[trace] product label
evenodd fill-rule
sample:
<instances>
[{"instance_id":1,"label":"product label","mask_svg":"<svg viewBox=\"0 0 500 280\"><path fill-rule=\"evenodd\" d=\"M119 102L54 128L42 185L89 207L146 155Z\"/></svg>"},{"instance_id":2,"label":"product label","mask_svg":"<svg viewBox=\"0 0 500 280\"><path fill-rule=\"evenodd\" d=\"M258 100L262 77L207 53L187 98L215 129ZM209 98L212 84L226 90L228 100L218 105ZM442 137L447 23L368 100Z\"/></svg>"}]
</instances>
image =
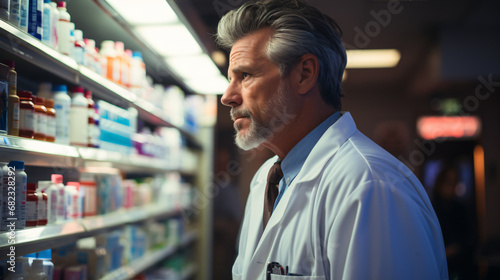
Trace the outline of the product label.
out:
<instances>
[{"instance_id":1,"label":"product label","mask_svg":"<svg viewBox=\"0 0 500 280\"><path fill-rule=\"evenodd\" d=\"M44 134L44 135L46 134L47 126L47 118L46 114L39 112L35 112L35 133Z\"/></svg>"},{"instance_id":2,"label":"product label","mask_svg":"<svg viewBox=\"0 0 500 280\"><path fill-rule=\"evenodd\" d=\"M57 103L59 104L55 104L56 116L56 141L62 143L63 143L69 140L69 103Z\"/></svg>"},{"instance_id":3,"label":"product label","mask_svg":"<svg viewBox=\"0 0 500 280\"><path fill-rule=\"evenodd\" d=\"M28 9L29 9L27 1L21 1L20 6L20 25L21 29L26 30L27 30L28 24Z\"/></svg>"},{"instance_id":4,"label":"product label","mask_svg":"<svg viewBox=\"0 0 500 280\"><path fill-rule=\"evenodd\" d=\"M42 41L45 43L50 43L51 37L51 8L49 7L44 7L42 21Z\"/></svg>"},{"instance_id":5,"label":"product label","mask_svg":"<svg viewBox=\"0 0 500 280\"><path fill-rule=\"evenodd\" d=\"M20 1L18 0L11 0L11 5L10 20L14 25L19 26L20 17L19 13L21 12L19 11L20 5Z\"/></svg>"},{"instance_id":6,"label":"product label","mask_svg":"<svg viewBox=\"0 0 500 280\"><path fill-rule=\"evenodd\" d=\"M35 127L35 115L33 110L29 109L20 109L20 113L19 128L20 130L33 131L34 131Z\"/></svg>"},{"instance_id":7,"label":"product label","mask_svg":"<svg viewBox=\"0 0 500 280\"><path fill-rule=\"evenodd\" d=\"M12 126L15 128L19 128L19 103L13 103L13 113L12 118L13 116L12 122Z\"/></svg>"},{"instance_id":8,"label":"product label","mask_svg":"<svg viewBox=\"0 0 500 280\"><path fill-rule=\"evenodd\" d=\"M60 221L64 220L65 218L66 213L65 202L65 197L64 190L62 187L58 190L58 194L57 213L57 220Z\"/></svg>"},{"instance_id":9,"label":"product label","mask_svg":"<svg viewBox=\"0 0 500 280\"><path fill-rule=\"evenodd\" d=\"M84 145L86 146L88 142L88 110L87 106L72 106L70 112L70 144Z\"/></svg>"},{"instance_id":10,"label":"product label","mask_svg":"<svg viewBox=\"0 0 500 280\"><path fill-rule=\"evenodd\" d=\"M49 201L41 199L43 200L39 200L38 207L38 220L47 220L48 216L47 209L47 202Z\"/></svg>"},{"instance_id":11,"label":"product label","mask_svg":"<svg viewBox=\"0 0 500 280\"><path fill-rule=\"evenodd\" d=\"M46 133L47 137L56 137L56 118L53 116L48 116L47 119L47 126Z\"/></svg>"},{"instance_id":12,"label":"product label","mask_svg":"<svg viewBox=\"0 0 500 280\"><path fill-rule=\"evenodd\" d=\"M57 221L58 201L58 194L57 190L53 190L48 193L48 197L47 214L48 223L53 223Z\"/></svg>"},{"instance_id":13,"label":"product label","mask_svg":"<svg viewBox=\"0 0 500 280\"><path fill-rule=\"evenodd\" d=\"M26 204L26 221L29 222L37 222L38 220L38 201L27 201Z\"/></svg>"}]
</instances>

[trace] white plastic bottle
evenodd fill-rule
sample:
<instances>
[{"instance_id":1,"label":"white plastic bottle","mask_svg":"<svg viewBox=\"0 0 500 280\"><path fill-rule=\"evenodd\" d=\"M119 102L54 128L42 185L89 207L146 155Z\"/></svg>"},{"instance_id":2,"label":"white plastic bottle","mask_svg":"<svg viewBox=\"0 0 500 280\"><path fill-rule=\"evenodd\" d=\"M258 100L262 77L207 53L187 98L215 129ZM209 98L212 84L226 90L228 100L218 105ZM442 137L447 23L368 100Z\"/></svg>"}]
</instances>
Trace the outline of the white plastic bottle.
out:
<instances>
[{"instance_id":1,"label":"white plastic bottle","mask_svg":"<svg viewBox=\"0 0 500 280\"><path fill-rule=\"evenodd\" d=\"M83 34L82 30L80 30L76 29L75 31L74 29L74 47L72 55L76 62L82 65L84 65L85 48L85 44L83 40Z\"/></svg>"},{"instance_id":2,"label":"white plastic bottle","mask_svg":"<svg viewBox=\"0 0 500 280\"><path fill-rule=\"evenodd\" d=\"M46 193L42 192L42 188L48 188L45 186L41 186L39 183L37 186L38 206L38 225L41 226L46 225L48 222L48 217L47 219L48 213L48 196ZM50 181L43 181L41 182L46 182L50 183Z\"/></svg>"},{"instance_id":3,"label":"white plastic bottle","mask_svg":"<svg viewBox=\"0 0 500 280\"><path fill-rule=\"evenodd\" d=\"M56 143L62 144L69 145L70 141L69 135L70 113L71 99L67 93L67 89L66 85L57 85L53 87L54 95L54 108L56 111Z\"/></svg>"},{"instance_id":4,"label":"white plastic bottle","mask_svg":"<svg viewBox=\"0 0 500 280\"><path fill-rule=\"evenodd\" d=\"M29 0L20 0L20 23L19 25L20 29L24 31L24 32L28 32L28 20L29 4Z\"/></svg>"},{"instance_id":5,"label":"white plastic bottle","mask_svg":"<svg viewBox=\"0 0 500 280\"><path fill-rule=\"evenodd\" d=\"M40 259L34 259L28 272L25 278L27 279L34 280L48 280L48 278L43 268L43 263L44 261Z\"/></svg>"},{"instance_id":6,"label":"white plastic bottle","mask_svg":"<svg viewBox=\"0 0 500 280\"><path fill-rule=\"evenodd\" d=\"M10 13L9 22L13 25L17 27L19 27L20 23L20 0L11 0L10 3Z\"/></svg>"},{"instance_id":7,"label":"white plastic bottle","mask_svg":"<svg viewBox=\"0 0 500 280\"><path fill-rule=\"evenodd\" d=\"M47 43L45 44L51 45L51 41L52 41L51 37L52 33L52 9L51 0L44 0L43 6L42 27L42 42Z\"/></svg>"},{"instance_id":8,"label":"white plastic bottle","mask_svg":"<svg viewBox=\"0 0 500 280\"><path fill-rule=\"evenodd\" d=\"M64 221L66 216L65 201L65 190L63 182L63 176L59 174L52 174L51 176L51 180L55 185L57 189L57 205L56 222L60 222Z\"/></svg>"},{"instance_id":9,"label":"white plastic bottle","mask_svg":"<svg viewBox=\"0 0 500 280\"><path fill-rule=\"evenodd\" d=\"M55 49L58 50L58 46L57 25L59 20L59 11L57 8L57 4L54 2L50 2L51 8L52 8L51 13L51 36L50 34L51 41L49 45Z\"/></svg>"},{"instance_id":10,"label":"white plastic bottle","mask_svg":"<svg viewBox=\"0 0 500 280\"><path fill-rule=\"evenodd\" d=\"M105 76L107 78L118 83L120 82L120 61L117 57L117 54L115 50L115 42L108 40L106 40L101 43L101 47L100 54L106 59Z\"/></svg>"},{"instance_id":11,"label":"white plastic bottle","mask_svg":"<svg viewBox=\"0 0 500 280\"><path fill-rule=\"evenodd\" d=\"M15 226L16 230L20 229L24 229L26 224L26 204L27 182L27 175L24 170L24 161L12 161L8 164L9 172L9 176L8 182L9 186L15 185L15 206L14 215L17 219L15 222Z\"/></svg>"},{"instance_id":12,"label":"white plastic bottle","mask_svg":"<svg viewBox=\"0 0 500 280\"><path fill-rule=\"evenodd\" d=\"M73 220L78 218L81 212L79 213L80 204L79 197L79 193L77 189L77 184L79 187L79 183L75 182L68 182L68 183L65 187L65 196L66 220Z\"/></svg>"},{"instance_id":13,"label":"white plastic bottle","mask_svg":"<svg viewBox=\"0 0 500 280\"><path fill-rule=\"evenodd\" d=\"M57 218L59 190L55 183L51 181L39 181L38 183L40 188L43 193L47 194L47 224L52 224L57 222Z\"/></svg>"},{"instance_id":14,"label":"white plastic bottle","mask_svg":"<svg viewBox=\"0 0 500 280\"><path fill-rule=\"evenodd\" d=\"M130 62L130 87L133 89L141 89L144 85L144 81L146 76L145 65L142 58L142 54L140 52L136 51L134 52L133 53L132 58Z\"/></svg>"},{"instance_id":15,"label":"white plastic bottle","mask_svg":"<svg viewBox=\"0 0 500 280\"><path fill-rule=\"evenodd\" d=\"M65 0L57 2L57 6L59 13L59 19L57 23L58 50L63 54L70 55L71 49L71 30L73 27L70 22L71 18L70 14L67 12Z\"/></svg>"},{"instance_id":16,"label":"white plastic bottle","mask_svg":"<svg viewBox=\"0 0 500 280\"><path fill-rule=\"evenodd\" d=\"M5 20L3 21L8 21L10 17L10 0L1 0L0 3L0 19Z\"/></svg>"},{"instance_id":17,"label":"white plastic bottle","mask_svg":"<svg viewBox=\"0 0 500 280\"><path fill-rule=\"evenodd\" d=\"M70 144L80 146L87 146L88 138L88 102L84 95L84 89L81 87L73 87L72 91L72 95L70 113Z\"/></svg>"},{"instance_id":18,"label":"white plastic bottle","mask_svg":"<svg viewBox=\"0 0 500 280\"><path fill-rule=\"evenodd\" d=\"M54 278L54 265L51 261L52 258L51 249L46 249L48 250L41 251L37 253L37 258L43 261L43 269L49 280L55 279Z\"/></svg>"}]
</instances>

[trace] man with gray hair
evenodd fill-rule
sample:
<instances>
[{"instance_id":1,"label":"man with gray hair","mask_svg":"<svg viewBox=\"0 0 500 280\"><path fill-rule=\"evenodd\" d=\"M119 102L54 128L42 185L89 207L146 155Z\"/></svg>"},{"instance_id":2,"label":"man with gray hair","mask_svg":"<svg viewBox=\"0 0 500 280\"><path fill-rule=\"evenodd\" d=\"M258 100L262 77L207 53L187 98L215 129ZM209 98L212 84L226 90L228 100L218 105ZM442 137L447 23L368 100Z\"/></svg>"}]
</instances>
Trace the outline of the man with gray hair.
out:
<instances>
[{"instance_id":1,"label":"man with gray hair","mask_svg":"<svg viewBox=\"0 0 500 280\"><path fill-rule=\"evenodd\" d=\"M261 166L252 181L240 235L238 256L233 267L233 279L447 279L446 259L440 226L425 191L416 177L400 162L358 131L350 113L341 113L341 81L346 62L346 53L341 40L341 31L333 19L299 0L263 0L247 2L238 9L228 12L218 24L217 43L230 51L229 77L230 83L222 98L222 103L231 107L231 114L236 132L236 144L245 151L261 146L271 149L276 155Z\"/></svg>"}]
</instances>

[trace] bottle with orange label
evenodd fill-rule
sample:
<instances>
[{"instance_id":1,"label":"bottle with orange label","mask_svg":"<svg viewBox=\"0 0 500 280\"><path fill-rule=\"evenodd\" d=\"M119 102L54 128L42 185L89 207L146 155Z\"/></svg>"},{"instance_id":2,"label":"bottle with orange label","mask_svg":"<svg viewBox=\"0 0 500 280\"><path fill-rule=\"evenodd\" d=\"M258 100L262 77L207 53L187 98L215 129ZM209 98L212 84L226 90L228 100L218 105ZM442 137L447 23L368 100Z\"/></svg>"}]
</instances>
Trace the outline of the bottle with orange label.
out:
<instances>
[{"instance_id":1,"label":"bottle with orange label","mask_svg":"<svg viewBox=\"0 0 500 280\"><path fill-rule=\"evenodd\" d=\"M117 55L115 48L115 42L108 40L106 40L101 43L101 48L100 53L104 58L106 62L105 73L105 77L119 84L121 79L120 74L121 68L120 64L120 60Z\"/></svg>"}]
</instances>

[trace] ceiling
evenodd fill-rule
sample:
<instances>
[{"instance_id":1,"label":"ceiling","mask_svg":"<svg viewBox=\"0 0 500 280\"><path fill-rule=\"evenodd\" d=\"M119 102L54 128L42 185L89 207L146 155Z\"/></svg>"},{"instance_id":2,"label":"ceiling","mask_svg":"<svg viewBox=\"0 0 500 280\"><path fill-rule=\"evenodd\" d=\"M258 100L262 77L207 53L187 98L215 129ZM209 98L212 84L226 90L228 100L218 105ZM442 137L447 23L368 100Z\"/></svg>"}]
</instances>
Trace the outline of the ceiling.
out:
<instances>
[{"instance_id":1,"label":"ceiling","mask_svg":"<svg viewBox=\"0 0 500 280\"><path fill-rule=\"evenodd\" d=\"M442 61L440 47L444 30L461 28L467 26L479 27L486 26L498 29L499 23L498 11L499 1L491 0L412 0L401 1L391 0L338 0L334 1L324 0L310 0L306 1L334 18L342 28L344 45L349 49L363 49L396 48L401 52L402 58L397 67L386 69L355 69L347 71L347 76L343 86L344 90L355 91L377 88L389 89L410 94L427 94L443 82L442 75ZM209 50L215 50L211 34L215 34L218 21L222 15L230 9L240 6L246 0L176 0L176 2L208 46ZM226 67L221 67L223 72L227 71ZM459 41L463 38L458 38L454 41Z\"/></svg>"}]
</instances>

